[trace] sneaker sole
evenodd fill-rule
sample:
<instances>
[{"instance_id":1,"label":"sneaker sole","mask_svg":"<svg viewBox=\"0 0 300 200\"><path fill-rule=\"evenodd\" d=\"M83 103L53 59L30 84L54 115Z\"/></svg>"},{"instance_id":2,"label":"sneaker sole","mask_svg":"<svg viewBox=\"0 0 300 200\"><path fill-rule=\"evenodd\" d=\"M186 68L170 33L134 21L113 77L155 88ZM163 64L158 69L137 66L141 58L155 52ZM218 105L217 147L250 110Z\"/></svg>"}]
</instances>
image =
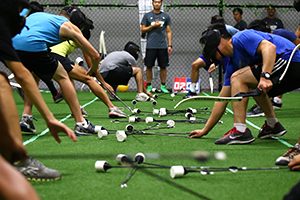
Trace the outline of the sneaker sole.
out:
<instances>
[{"instance_id":1,"label":"sneaker sole","mask_svg":"<svg viewBox=\"0 0 300 200\"><path fill-rule=\"evenodd\" d=\"M109 115L109 118L113 119L120 118L126 118L126 116L113 115Z\"/></svg>"},{"instance_id":2,"label":"sneaker sole","mask_svg":"<svg viewBox=\"0 0 300 200\"><path fill-rule=\"evenodd\" d=\"M283 131L282 131L279 133L275 134L271 134L259 137L261 139L269 139L273 137L280 137L287 133L287 131L285 130Z\"/></svg>"},{"instance_id":3,"label":"sneaker sole","mask_svg":"<svg viewBox=\"0 0 300 200\"><path fill-rule=\"evenodd\" d=\"M75 135L78 136L90 136L94 134L92 133L79 132L75 131Z\"/></svg>"},{"instance_id":4,"label":"sneaker sole","mask_svg":"<svg viewBox=\"0 0 300 200\"><path fill-rule=\"evenodd\" d=\"M254 140L255 142L255 138L253 138L253 139L245 141L240 141L236 140L228 142L229 143L217 143L215 142L216 145L224 145L228 144L226 145L242 144L248 144L253 142Z\"/></svg>"},{"instance_id":5,"label":"sneaker sole","mask_svg":"<svg viewBox=\"0 0 300 200\"><path fill-rule=\"evenodd\" d=\"M27 180L33 182L48 182L61 180L62 177L50 178L36 178L26 177Z\"/></svg>"},{"instance_id":6,"label":"sneaker sole","mask_svg":"<svg viewBox=\"0 0 300 200\"><path fill-rule=\"evenodd\" d=\"M251 115L247 115L247 117L251 118L252 117L261 117L266 115L264 113L260 113L260 114Z\"/></svg>"}]
</instances>

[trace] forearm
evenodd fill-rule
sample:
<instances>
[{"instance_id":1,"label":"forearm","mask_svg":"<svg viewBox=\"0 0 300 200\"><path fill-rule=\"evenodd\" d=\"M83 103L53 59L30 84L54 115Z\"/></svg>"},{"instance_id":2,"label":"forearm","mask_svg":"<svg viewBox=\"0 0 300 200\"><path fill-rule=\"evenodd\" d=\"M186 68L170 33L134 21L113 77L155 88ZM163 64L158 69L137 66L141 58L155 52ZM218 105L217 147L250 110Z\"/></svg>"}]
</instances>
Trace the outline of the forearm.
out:
<instances>
[{"instance_id":1,"label":"forearm","mask_svg":"<svg viewBox=\"0 0 300 200\"><path fill-rule=\"evenodd\" d=\"M208 120L203 129L203 130L205 133L206 134L216 125L223 115L227 106L228 103L226 102L215 102L215 103L210 116ZM227 97L231 96L231 87L229 86L223 86L220 92L219 96L222 97Z\"/></svg>"},{"instance_id":2,"label":"forearm","mask_svg":"<svg viewBox=\"0 0 300 200\"><path fill-rule=\"evenodd\" d=\"M227 106L227 102L215 102L215 103L210 116L203 129L203 132L205 132L205 134L209 133L219 121L223 115Z\"/></svg>"}]
</instances>

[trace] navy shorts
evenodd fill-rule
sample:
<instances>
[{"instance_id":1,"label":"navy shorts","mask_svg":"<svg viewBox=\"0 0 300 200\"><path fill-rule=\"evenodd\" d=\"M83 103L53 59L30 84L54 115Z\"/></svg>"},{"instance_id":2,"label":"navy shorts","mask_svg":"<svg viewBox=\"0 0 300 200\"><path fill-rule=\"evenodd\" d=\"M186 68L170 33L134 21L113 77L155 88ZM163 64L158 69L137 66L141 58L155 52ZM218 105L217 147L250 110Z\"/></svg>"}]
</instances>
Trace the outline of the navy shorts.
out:
<instances>
[{"instance_id":1,"label":"navy shorts","mask_svg":"<svg viewBox=\"0 0 300 200\"><path fill-rule=\"evenodd\" d=\"M151 67L155 66L155 62L157 58L158 66L161 68L165 68L169 66L169 62L168 49L146 49L146 54L144 60L144 62L145 66L150 67Z\"/></svg>"},{"instance_id":2,"label":"navy shorts","mask_svg":"<svg viewBox=\"0 0 300 200\"><path fill-rule=\"evenodd\" d=\"M58 66L58 62L54 57L50 56L50 52L33 52L17 51L19 58L20 56L21 61L28 70L35 73L39 78L45 82L46 82L52 79L55 73Z\"/></svg>"},{"instance_id":3,"label":"navy shorts","mask_svg":"<svg viewBox=\"0 0 300 200\"><path fill-rule=\"evenodd\" d=\"M283 79L279 82L280 77L283 73L286 67L286 64L282 67L278 69L274 68L271 75L271 80L273 84L273 85L272 89L268 92L269 97L274 97L296 89L300 88L300 80L299 76L300 72L300 63L296 62L291 62L287 71ZM262 69L262 67L260 66L254 66L256 67L251 67L252 72L256 79L257 79L259 82Z\"/></svg>"},{"instance_id":4,"label":"navy shorts","mask_svg":"<svg viewBox=\"0 0 300 200\"><path fill-rule=\"evenodd\" d=\"M59 61L67 72L69 73L73 68L74 62L73 62L67 57L62 56L58 54L54 53L51 52L50 55Z\"/></svg>"},{"instance_id":5,"label":"navy shorts","mask_svg":"<svg viewBox=\"0 0 300 200\"><path fill-rule=\"evenodd\" d=\"M132 67L118 67L113 70L112 70L102 73L101 74L105 81L106 82L113 87L114 90L116 91L118 85L127 85L130 79L133 75L133 72Z\"/></svg>"}]
</instances>

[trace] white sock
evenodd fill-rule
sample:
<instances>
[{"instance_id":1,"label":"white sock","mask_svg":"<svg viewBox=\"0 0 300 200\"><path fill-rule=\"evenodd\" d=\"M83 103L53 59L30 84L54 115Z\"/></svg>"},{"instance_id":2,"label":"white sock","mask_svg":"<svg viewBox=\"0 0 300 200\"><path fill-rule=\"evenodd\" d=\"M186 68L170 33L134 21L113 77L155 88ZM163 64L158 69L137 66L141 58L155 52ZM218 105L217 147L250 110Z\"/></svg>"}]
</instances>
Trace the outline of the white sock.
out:
<instances>
[{"instance_id":1,"label":"white sock","mask_svg":"<svg viewBox=\"0 0 300 200\"><path fill-rule=\"evenodd\" d=\"M85 128L87 128L88 125L85 119L83 122L76 122L77 125L82 126Z\"/></svg>"},{"instance_id":2,"label":"white sock","mask_svg":"<svg viewBox=\"0 0 300 200\"><path fill-rule=\"evenodd\" d=\"M274 102L278 104L282 104L282 99L278 97L274 97L273 99L273 103Z\"/></svg>"},{"instance_id":3,"label":"white sock","mask_svg":"<svg viewBox=\"0 0 300 200\"><path fill-rule=\"evenodd\" d=\"M267 125L268 125L272 128L274 128L275 124L279 121L278 120L277 118L267 118L266 122L267 120Z\"/></svg>"},{"instance_id":4,"label":"white sock","mask_svg":"<svg viewBox=\"0 0 300 200\"><path fill-rule=\"evenodd\" d=\"M190 91L194 93L196 93L196 83L191 83L190 87Z\"/></svg>"},{"instance_id":5,"label":"white sock","mask_svg":"<svg viewBox=\"0 0 300 200\"><path fill-rule=\"evenodd\" d=\"M244 133L245 132L247 127L246 124L240 123L234 123L234 126L237 130L238 131L242 133Z\"/></svg>"}]
</instances>

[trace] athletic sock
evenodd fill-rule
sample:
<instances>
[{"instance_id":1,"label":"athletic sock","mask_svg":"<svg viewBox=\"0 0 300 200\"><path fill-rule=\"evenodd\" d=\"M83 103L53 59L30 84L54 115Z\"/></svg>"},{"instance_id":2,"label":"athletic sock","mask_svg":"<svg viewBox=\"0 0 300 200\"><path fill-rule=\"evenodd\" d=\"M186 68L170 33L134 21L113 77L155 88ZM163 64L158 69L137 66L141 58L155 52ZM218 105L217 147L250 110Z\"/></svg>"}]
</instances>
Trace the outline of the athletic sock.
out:
<instances>
[{"instance_id":1,"label":"athletic sock","mask_svg":"<svg viewBox=\"0 0 300 200\"><path fill-rule=\"evenodd\" d=\"M87 122L86 121L85 119L83 122L76 122L77 125L82 126L85 128L89 127L88 126Z\"/></svg>"},{"instance_id":2,"label":"athletic sock","mask_svg":"<svg viewBox=\"0 0 300 200\"><path fill-rule=\"evenodd\" d=\"M238 131L242 133L244 133L245 132L247 127L246 124L242 123L234 123L234 126L237 130Z\"/></svg>"},{"instance_id":3,"label":"athletic sock","mask_svg":"<svg viewBox=\"0 0 300 200\"><path fill-rule=\"evenodd\" d=\"M267 121L267 125L268 125L272 128L274 128L275 124L279 121L278 120L277 118L267 118L266 121Z\"/></svg>"},{"instance_id":4,"label":"athletic sock","mask_svg":"<svg viewBox=\"0 0 300 200\"><path fill-rule=\"evenodd\" d=\"M274 102L278 104L282 104L282 99L278 97L274 97L273 99L273 103Z\"/></svg>"},{"instance_id":5,"label":"athletic sock","mask_svg":"<svg viewBox=\"0 0 300 200\"><path fill-rule=\"evenodd\" d=\"M190 86L190 92L196 93L196 83L194 83L192 82Z\"/></svg>"}]
</instances>

